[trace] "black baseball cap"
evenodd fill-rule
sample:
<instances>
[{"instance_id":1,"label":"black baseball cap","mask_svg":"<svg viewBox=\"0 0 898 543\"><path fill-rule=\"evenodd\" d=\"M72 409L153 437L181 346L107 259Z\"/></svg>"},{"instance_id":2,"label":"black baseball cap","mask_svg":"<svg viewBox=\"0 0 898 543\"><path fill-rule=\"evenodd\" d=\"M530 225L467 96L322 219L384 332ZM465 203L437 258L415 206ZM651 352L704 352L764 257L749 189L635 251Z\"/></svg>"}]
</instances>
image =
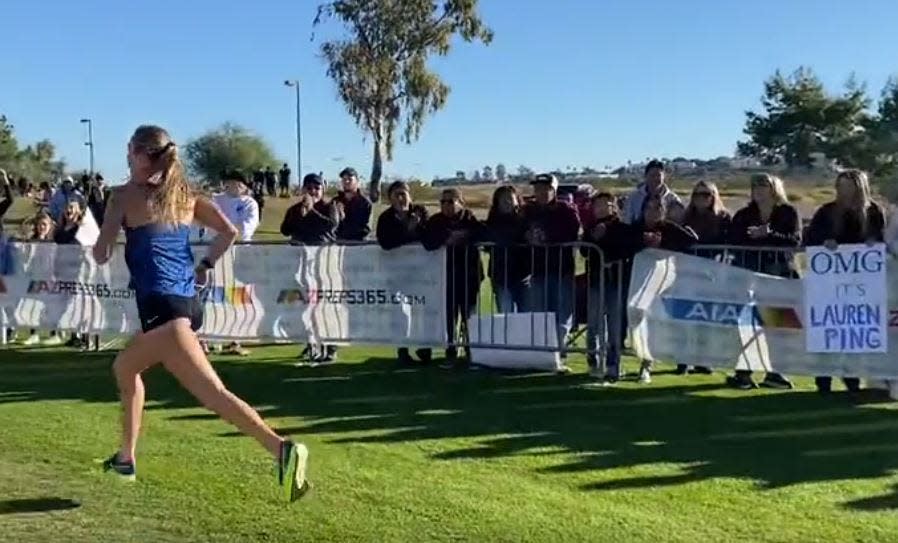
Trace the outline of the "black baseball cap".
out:
<instances>
[{"instance_id":1,"label":"black baseball cap","mask_svg":"<svg viewBox=\"0 0 898 543\"><path fill-rule=\"evenodd\" d=\"M310 173L303 178L302 185L304 187L313 185L318 186L323 186L324 184L322 179L320 175L314 173Z\"/></svg>"},{"instance_id":2,"label":"black baseball cap","mask_svg":"<svg viewBox=\"0 0 898 543\"><path fill-rule=\"evenodd\" d=\"M340 172L339 176L340 178L347 177L358 177L358 173L357 172L354 168L350 167L346 167Z\"/></svg>"}]
</instances>

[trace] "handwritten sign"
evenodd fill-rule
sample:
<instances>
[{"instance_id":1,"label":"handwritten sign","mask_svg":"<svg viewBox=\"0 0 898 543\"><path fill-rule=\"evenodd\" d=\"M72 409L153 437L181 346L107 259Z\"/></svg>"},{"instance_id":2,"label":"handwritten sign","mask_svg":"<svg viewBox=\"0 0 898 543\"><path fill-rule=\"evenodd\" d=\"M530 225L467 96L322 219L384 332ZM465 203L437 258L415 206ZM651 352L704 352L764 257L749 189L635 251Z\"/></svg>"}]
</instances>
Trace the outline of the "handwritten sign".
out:
<instances>
[{"instance_id":1,"label":"handwritten sign","mask_svg":"<svg viewBox=\"0 0 898 543\"><path fill-rule=\"evenodd\" d=\"M835 251L820 247L807 247L808 268L804 280L804 319L806 330L806 348L809 353L887 353L887 329L888 314L886 278L886 248L884 244L869 245L842 245Z\"/></svg>"}]
</instances>

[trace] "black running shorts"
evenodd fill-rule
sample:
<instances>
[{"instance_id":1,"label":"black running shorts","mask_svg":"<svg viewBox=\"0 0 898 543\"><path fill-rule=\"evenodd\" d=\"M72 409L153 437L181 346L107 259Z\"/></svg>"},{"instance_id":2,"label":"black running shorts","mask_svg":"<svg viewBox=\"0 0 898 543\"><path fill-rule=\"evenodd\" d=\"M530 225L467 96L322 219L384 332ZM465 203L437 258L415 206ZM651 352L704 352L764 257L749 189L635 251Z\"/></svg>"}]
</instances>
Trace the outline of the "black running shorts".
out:
<instances>
[{"instance_id":1,"label":"black running shorts","mask_svg":"<svg viewBox=\"0 0 898 543\"><path fill-rule=\"evenodd\" d=\"M137 300L138 314L143 331L147 332L179 318L185 318L190 321L192 330L196 331L203 325L203 307L197 297L186 297L173 295L151 294Z\"/></svg>"}]
</instances>

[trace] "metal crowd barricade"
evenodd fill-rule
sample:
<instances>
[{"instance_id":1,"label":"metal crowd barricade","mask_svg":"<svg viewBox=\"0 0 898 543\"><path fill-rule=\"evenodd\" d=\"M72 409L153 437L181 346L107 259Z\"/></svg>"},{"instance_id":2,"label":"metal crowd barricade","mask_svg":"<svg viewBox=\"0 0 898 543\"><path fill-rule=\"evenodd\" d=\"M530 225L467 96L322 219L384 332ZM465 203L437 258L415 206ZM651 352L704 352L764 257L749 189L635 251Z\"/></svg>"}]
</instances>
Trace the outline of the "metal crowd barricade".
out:
<instances>
[{"instance_id":1,"label":"metal crowd barricade","mask_svg":"<svg viewBox=\"0 0 898 543\"><path fill-rule=\"evenodd\" d=\"M452 314L455 295L470 296L465 302L470 302L461 315L462 333L449 342L450 347L464 348L470 353L471 349L496 349L510 351L558 352L564 359L568 353L578 353L604 360L606 341L605 319L600 319L594 332L599 345L590 345L583 341L590 314L604 316L607 296L606 279L613 270L606 268L603 254L595 244L576 242L550 246L502 245L491 243L477 243L473 250L456 249L455 258L463 254L464 264L450 264L448 281L447 310ZM523 319L527 338L523 341L512 341L512 317L518 332ZM473 315L477 330L468 330L464 327ZM469 282L483 278L476 289ZM592 270L593 265L603 269L598 272ZM475 255L479 262L469 262ZM624 296L623 292L617 292L619 299ZM478 266L482 273L474 273Z\"/></svg>"},{"instance_id":2,"label":"metal crowd barricade","mask_svg":"<svg viewBox=\"0 0 898 543\"><path fill-rule=\"evenodd\" d=\"M720 245L696 245L689 252L694 256L698 256L754 272L786 278L798 279L801 275L802 261L804 253L804 247L746 246Z\"/></svg>"}]
</instances>

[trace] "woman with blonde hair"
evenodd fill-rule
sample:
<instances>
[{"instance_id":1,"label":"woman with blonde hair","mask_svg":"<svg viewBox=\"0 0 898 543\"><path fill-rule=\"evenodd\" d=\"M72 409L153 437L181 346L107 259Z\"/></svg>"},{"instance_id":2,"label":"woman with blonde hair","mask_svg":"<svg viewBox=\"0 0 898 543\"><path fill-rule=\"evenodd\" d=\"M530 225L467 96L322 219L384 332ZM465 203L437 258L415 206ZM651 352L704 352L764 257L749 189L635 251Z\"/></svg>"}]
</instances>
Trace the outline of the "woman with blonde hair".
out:
<instances>
[{"instance_id":1,"label":"woman with blonde hair","mask_svg":"<svg viewBox=\"0 0 898 543\"><path fill-rule=\"evenodd\" d=\"M726 208L721 198L717 185L711 181L700 180L694 186L689 203L685 211L683 219L683 226L689 227L695 232L699 239L698 245L714 245L726 243L732 218L731 214Z\"/></svg>"},{"instance_id":2,"label":"woman with blonde hair","mask_svg":"<svg viewBox=\"0 0 898 543\"><path fill-rule=\"evenodd\" d=\"M786 249L798 248L801 241L801 223L797 209L789 203L782 180L775 176L765 173L752 176L751 182L751 201L733 217L729 235L729 244L747 248L740 252L734 251L734 264L756 272L788 278L798 278L791 264L793 255ZM727 385L745 390L756 387L749 370L737 370L733 376L727 378ZM793 389L792 383L781 374L770 372L766 376L761 385L770 388Z\"/></svg>"},{"instance_id":3,"label":"woman with blonde hair","mask_svg":"<svg viewBox=\"0 0 898 543\"><path fill-rule=\"evenodd\" d=\"M144 388L140 373L160 362L191 393L205 406L263 445L276 460L278 481L289 501L297 500L310 488L305 478L308 452L304 445L279 437L250 406L227 389L210 364L195 333L202 323L202 307L197 298L197 285L204 285L215 262L232 246L238 231L211 201L196 194L187 181L175 144L163 128L145 125L137 128L128 145L128 160L131 172L131 179L116 191L108 206L100 237L93 249L94 258L101 265L109 260L119 231L123 226L126 234L125 260L131 274L131 286L135 291L139 318L143 329L115 359L113 369L121 396L123 411L123 437L120 449L104 462L104 468L132 481L135 477L135 450L144 402ZM200 263L195 267L189 237L194 219L217 234Z\"/></svg>"},{"instance_id":4,"label":"woman with blonde hair","mask_svg":"<svg viewBox=\"0 0 898 543\"><path fill-rule=\"evenodd\" d=\"M837 199L820 207L814 215L807 233L806 246L825 246L831 250L836 250L839 244L875 243L884 241L885 215L883 208L872 199L868 177L863 171L852 169L843 171L837 175L835 185ZM831 391L831 377L822 376L815 379L818 392L827 393ZM856 392L861 388L859 378L846 377L842 380L849 391Z\"/></svg>"},{"instance_id":5,"label":"woman with blonde hair","mask_svg":"<svg viewBox=\"0 0 898 543\"><path fill-rule=\"evenodd\" d=\"M721 251L710 249L703 249L701 245L721 245L727 243L732 216L723 203L717 185L711 181L700 180L694 185L689 203L684 212L682 224L693 231L699 238L693 250L696 256L715 259ZM703 366L696 366L691 372L699 374L708 374L712 373L710 368ZM678 364L675 373L682 376L689 372L688 365Z\"/></svg>"}]
</instances>

